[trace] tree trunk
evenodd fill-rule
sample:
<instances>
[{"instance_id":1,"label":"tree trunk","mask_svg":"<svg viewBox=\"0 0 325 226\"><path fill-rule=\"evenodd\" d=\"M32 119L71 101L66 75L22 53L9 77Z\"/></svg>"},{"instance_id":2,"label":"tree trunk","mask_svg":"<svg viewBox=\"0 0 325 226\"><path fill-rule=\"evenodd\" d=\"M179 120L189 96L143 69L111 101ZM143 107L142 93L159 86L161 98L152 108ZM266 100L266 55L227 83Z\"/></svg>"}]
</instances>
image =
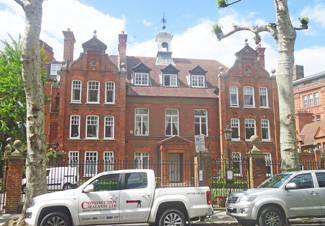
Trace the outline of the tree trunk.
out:
<instances>
[{"instance_id":1,"label":"tree trunk","mask_svg":"<svg viewBox=\"0 0 325 226\"><path fill-rule=\"evenodd\" d=\"M278 68L276 77L278 90L279 100L280 126L280 136L281 158L281 169L283 172L299 170L299 159L297 149L296 129L295 120L295 115L294 98L292 81L294 61L294 48L296 36L296 32L291 22L287 4L287 0L275 0L276 14L277 23L279 31L276 40L278 47Z\"/></svg>"},{"instance_id":2,"label":"tree trunk","mask_svg":"<svg viewBox=\"0 0 325 226\"><path fill-rule=\"evenodd\" d=\"M27 132L26 136L27 142L27 163L26 174L27 180L26 199L24 205L22 214L17 224L22 224L25 217L26 211L33 197L43 194L47 192L46 179L46 159L44 111L44 94L41 73L41 65L39 41L42 17L42 6L43 0L15 0L24 10L26 19L25 22L25 32L22 50L22 76L25 90L27 111L26 120L26 128Z\"/></svg>"}]
</instances>

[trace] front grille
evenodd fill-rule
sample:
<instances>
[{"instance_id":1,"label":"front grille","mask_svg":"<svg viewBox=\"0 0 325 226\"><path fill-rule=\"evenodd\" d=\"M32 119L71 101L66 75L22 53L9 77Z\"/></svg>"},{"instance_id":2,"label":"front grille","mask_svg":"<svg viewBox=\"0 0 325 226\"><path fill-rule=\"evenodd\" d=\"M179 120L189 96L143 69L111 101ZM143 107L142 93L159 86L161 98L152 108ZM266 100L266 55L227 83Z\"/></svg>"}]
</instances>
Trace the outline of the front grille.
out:
<instances>
[{"instance_id":1,"label":"front grille","mask_svg":"<svg viewBox=\"0 0 325 226\"><path fill-rule=\"evenodd\" d=\"M227 203L236 203L239 197L235 196L230 196L232 195L228 196Z\"/></svg>"},{"instance_id":2,"label":"front grille","mask_svg":"<svg viewBox=\"0 0 325 226\"><path fill-rule=\"evenodd\" d=\"M227 208L227 212L232 213L236 213L237 212L236 208L232 209Z\"/></svg>"}]
</instances>

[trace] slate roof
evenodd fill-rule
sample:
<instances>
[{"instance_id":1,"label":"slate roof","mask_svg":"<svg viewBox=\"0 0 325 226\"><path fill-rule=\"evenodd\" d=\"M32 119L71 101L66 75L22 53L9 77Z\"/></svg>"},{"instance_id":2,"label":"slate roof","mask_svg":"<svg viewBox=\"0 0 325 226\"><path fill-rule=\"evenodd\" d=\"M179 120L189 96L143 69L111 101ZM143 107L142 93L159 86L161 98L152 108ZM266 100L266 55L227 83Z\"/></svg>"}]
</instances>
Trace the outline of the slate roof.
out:
<instances>
[{"instance_id":1,"label":"slate roof","mask_svg":"<svg viewBox=\"0 0 325 226\"><path fill-rule=\"evenodd\" d=\"M226 71L228 69L226 66L215 60L196 59L178 58L173 58L175 65L173 65L178 71L178 77L179 87L164 87L160 82L159 75L162 74L162 69L168 67L168 65L156 65L157 57L145 57L127 56L127 82L128 86L127 93L128 96L145 96L168 97L183 97L214 98L218 98L218 81L219 67L224 67ZM150 86L134 86L131 82L133 68L142 63L151 69L150 72ZM198 69L197 65L204 70L200 71L206 71L206 88L193 88L189 87L186 77L189 75L191 70Z\"/></svg>"}]
</instances>

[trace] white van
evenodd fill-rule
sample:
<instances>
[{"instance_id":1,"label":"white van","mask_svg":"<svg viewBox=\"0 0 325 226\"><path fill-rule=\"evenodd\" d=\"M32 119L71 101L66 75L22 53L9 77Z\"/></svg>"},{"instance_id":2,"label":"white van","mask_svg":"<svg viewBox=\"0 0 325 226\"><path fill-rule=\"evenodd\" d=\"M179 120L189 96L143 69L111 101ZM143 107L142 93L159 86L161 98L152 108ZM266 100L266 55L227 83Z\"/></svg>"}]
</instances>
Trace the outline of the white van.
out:
<instances>
[{"instance_id":1,"label":"white van","mask_svg":"<svg viewBox=\"0 0 325 226\"><path fill-rule=\"evenodd\" d=\"M79 172L77 167L54 167L52 168L47 168L47 187L49 191L66 190L70 189L75 188L78 186L79 176ZM22 179L22 192L25 193L26 187L26 178Z\"/></svg>"}]
</instances>

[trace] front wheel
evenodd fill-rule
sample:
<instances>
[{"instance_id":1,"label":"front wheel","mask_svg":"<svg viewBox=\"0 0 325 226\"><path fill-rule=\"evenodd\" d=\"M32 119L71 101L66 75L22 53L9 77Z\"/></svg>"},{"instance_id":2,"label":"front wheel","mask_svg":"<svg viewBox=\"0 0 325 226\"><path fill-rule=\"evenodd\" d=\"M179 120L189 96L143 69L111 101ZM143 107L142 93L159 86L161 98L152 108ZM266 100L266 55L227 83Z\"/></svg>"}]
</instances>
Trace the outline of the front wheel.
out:
<instances>
[{"instance_id":1,"label":"front wheel","mask_svg":"<svg viewBox=\"0 0 325 226\"><path fill-rule=\"evenodd\" d=\"M184 214L180 210L176 209L167 209L169 210L165 210L160 216L159 221L159 226L185 226L186 222Z\"/></svg>"},{"instance_id":2,"label":"front wheel","mask_svg":"<svg viewBox=\"0 0 325 226\"><path fill-rule=\"evenodd\" d=\"M42 220L40 226L54 226L52 225L59 226L72 226L70 218L64 213L60 212L54 212L46 215Z\"/></svg>"},{"instance_id":3,"label":"front wheel","mask_svg":"<svg viewBox=\"0 0 325 226\"><path fill-rule=\"evenodd\" d=\"M273 207L268 207L263 210L262 211L260 215L258 220L259 226L284 226L284 222L285 222L283 213L277 208L272 206Z\"/></svg>"}]
</instances>

